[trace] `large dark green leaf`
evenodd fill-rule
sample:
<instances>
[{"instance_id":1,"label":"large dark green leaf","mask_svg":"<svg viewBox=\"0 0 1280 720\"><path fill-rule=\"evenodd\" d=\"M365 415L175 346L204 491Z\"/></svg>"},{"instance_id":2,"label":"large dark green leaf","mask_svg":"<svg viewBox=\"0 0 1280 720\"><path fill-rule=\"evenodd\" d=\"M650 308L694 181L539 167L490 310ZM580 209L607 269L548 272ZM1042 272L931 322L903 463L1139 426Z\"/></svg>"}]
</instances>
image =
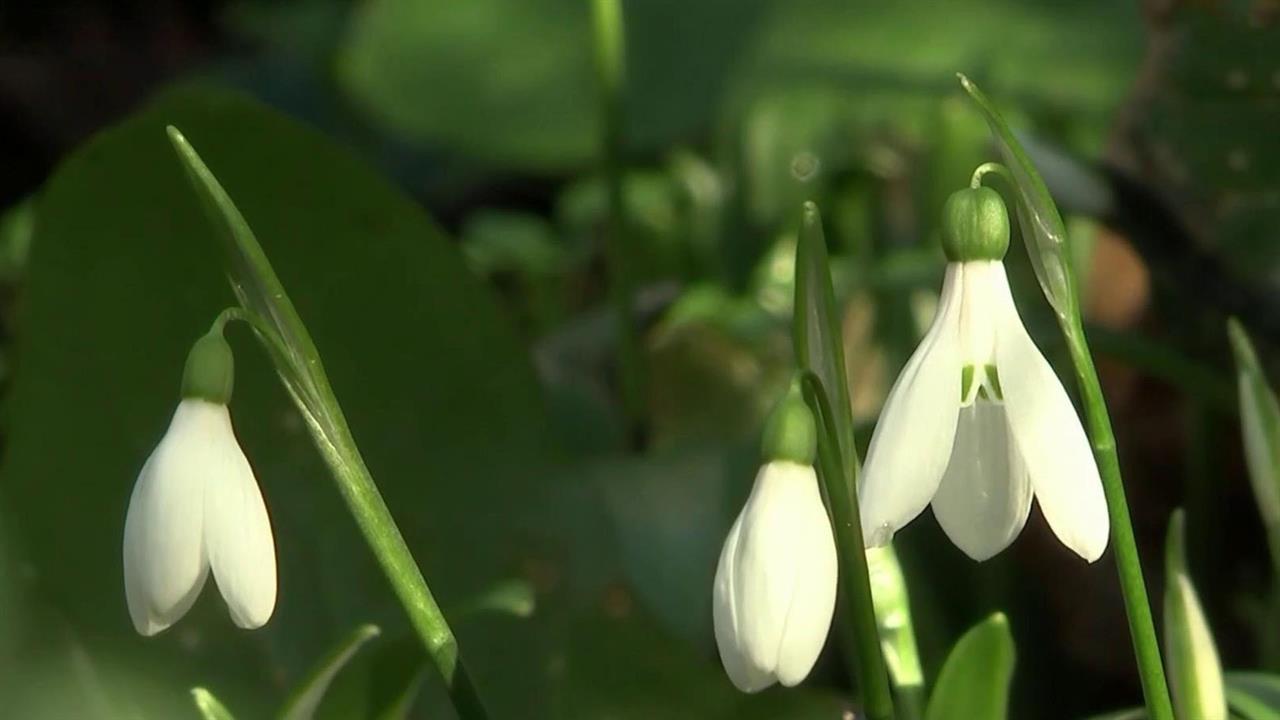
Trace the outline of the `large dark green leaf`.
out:
<instances>
[{"instance_id":1,"label":"large dark green leaf","mask_svg":"<svg viewBox=\"0 0 1280 720\"><path fill-rule=\"evenodd\" d=\"M233 413L245 450L256 468L274 521L281 564L281 598L273 623L259 634L234 633L212 590L179 627L152 641L135 637L124 612L119 549L124 512L136 472L173 412L185 349L221 308L232 303L218 241L164 135L165 124L181 124L252 224L310 328L361 448L406 536L446 604L506 572L518 546L500 521L504 500L531 489L545 425L532 372L485 289L467 273L457 252L414 205L347 153L277 115L225 94L187 91L168 95L136 118L104 134L69 160L51 180L37 207L37 235L31 260L19 373L12 394L12 427L2 479L43 590L88 645L88 654L118 674L140 673L173 690L173 708L190 685L207 684L241 711L257 716L345 624L375 618L403 628L395 605L261 349L245 333L231 337L239 358ZM478 672L487 676L494 665L479 659Z\"/></svg>"}]
</instances>

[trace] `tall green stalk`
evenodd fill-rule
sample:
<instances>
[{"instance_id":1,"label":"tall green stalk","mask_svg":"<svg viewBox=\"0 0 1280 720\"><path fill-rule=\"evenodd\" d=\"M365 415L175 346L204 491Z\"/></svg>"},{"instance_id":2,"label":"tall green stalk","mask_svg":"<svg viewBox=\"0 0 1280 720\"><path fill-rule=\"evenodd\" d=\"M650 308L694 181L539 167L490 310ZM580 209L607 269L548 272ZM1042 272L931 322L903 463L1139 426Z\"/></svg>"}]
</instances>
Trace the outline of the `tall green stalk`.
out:
<instances>
[{"instance_id":1,"label":"tall green stalk","mask_svg":"<svg viewBox=\"0 0 1280 720\"><path fill-rule=\"evenodd\" d=\"M1055 313L1068 348L1083 403L1090 442L1097 463L1107 503L1118 574L1150 720L1173 720L1170 697L1123 485L1112 427L1104 398L1083 327L1077 283L1069 251L1066 228L1044 182L999 113L981 91L964 74L959 76L962 85L984 114L1006 165L987 163L976 170L971 185L978 186L984 174L994 172L1008 181L1016 198L1015 207L1023 239L1042 291Z\"/></svg>"},{"instance_id":2,"label":"tall green stalk","mask_svg":"<svg viewBox=\"0 0 1280 720\"><path fill-rule=\"evenodd\" d=\"M1091 444L1098 466L1107 503L1117 568L1149 716L1153 720L1173 720L1169 693L1120 470L1114 435L1099 381L1078 314L1062 325L1081 395Z\"/></svg>"},{"instance_id":3,"label":"tall green stalk","mask_svg":"<svg viewBox=\"0 0 1280 720\"><path fill-rule=\"evenodd\" d=\"M619 377L625 411L633 434L642 428L644 413L645 371L635 326L634 303L634 286L629 269L631 264L630 229L623 187L623 98L625 90L625 39L621 0L592 0L594 52L600 115L600 153L607 197L607 226L605 243L609 277L608 291L617 327Z\"/></svg>"},{"instance_id":4,"label":"tall green stalk","mask_svg":"<svg viewBox=\"0 0 1280 720\"><path fill-rule=\"evenodd\" d=\"M856 493L859 458L853 440L852 414L844 363L841 316L835 301L820 213L813 202L803 205L797 244L793 344L806 400L818 421L818 467L836 539L840 592L847 610L840 624L845 651L853 654L850 664L854 682L862 694L868 716L873 720L893 720L894 710L877 624Z\"/></svg>"},{"instance_id":5,"label":"tall green stalk","mask_svg":"<svg viewBox=\"0 0 1280 720\"><path fill-rule=\"evenodd\" d=\"M846 635L856 651L856 678L869 720L894 720L895 712L879 638L856 493L845 483L846 471L840 456L837 432L832 407L821 381L813 372L806 371L801 376L805 398L818 419L818 462L836 540L840 587L847 602Z\"/></svg>"}]
</instances>

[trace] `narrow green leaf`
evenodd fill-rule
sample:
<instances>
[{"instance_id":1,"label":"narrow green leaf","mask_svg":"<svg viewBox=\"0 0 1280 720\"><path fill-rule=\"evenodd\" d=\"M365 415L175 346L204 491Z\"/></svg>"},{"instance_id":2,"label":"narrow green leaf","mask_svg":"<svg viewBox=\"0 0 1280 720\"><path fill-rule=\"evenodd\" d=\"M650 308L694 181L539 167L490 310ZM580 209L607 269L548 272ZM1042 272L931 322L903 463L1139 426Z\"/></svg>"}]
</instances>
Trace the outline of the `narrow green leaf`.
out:
<instances>
[{"instance_id":1,"label":"narrow green leaf","mask_svg":"<svg viewBox=\"0 0 1280 720\"><path fill-rule=\"evenodd\" d=\"M296 395L306 411L316 418L325 417L324 393L320 389L328 386L316 347L246 220L208 167L177 128L168 126L168 135L223 244L230 263L229 281L242 306L267 326L271 333L260 333L278 360L277 367L289 390ZM280 342L273 342L272 333Z\"/></svg>"},{"instance_id":2,"label":"narrow green leaf","mask_svg":"<svg viewBox=\"0 0 1280 720\"><path fill-rule=\"evenodd\" d=\"M309 675L291 694L280 714L281 720L309 720L313 717L330 685L342 669L355 655L362 646L380 634L379 627L372 625L363 625L358 628L345 639L314 667Z\"/></svg>"},{"instance_id":3,"label":"narrow green leaf","mask_svg":"<svg viewBox=\"0 0 1280 720\"><path fill-rule=\"evenodd\" d=\"M1171 517L1166 542L1166 584L1164 602L1164 622L1166 655L1172 699L1179 718L1225 718L1227 710L1221 665L1214 640L1186 566L1185 547L1184 512L1178 508Z\"/></svg>"},{"instance_id":4,"label":"narrow green leaf","mask_svg":"<svg viewBox=\"0 0 1280 720\"><path fill-rule=\"evenodd\" d=\"M850 402L843 348L842 319L835 301L821 216L815 203L806 202L803 207L796 253L794 344L797 365L802 370L808 370L817 375L829 395L842 463L850 484L856 481L858 464L853 438L852 407Z\"/></svg>"},{"instance_id":5,"label":"narrow green leaf","mask_svg":"<svg viewBox=\"0 0 1280 720\"><path fill-rule=\"evenodd\" d=\"M1246 462L1255 497L1262 519L1271 539L1273 563L1280 568L1280 404L1261 367L1250 338L1238 320L1230 318L1226 324L1236 362L1239 406Z\"/></svg>"},{"instance_id":6,"label":"narrow green leaf","mask_svg":"<svg viewBox=\"0 0 1280 720\"><path fill-rule=\"evenodd\" d=\"M1063 320L1076 316L1074 280L1067 244L1066 228L1041 176L999 112L977 86L963 74L958 74L962 86L979 107L991 129L1002 157L1012 175L1017 200L1015 209L1020 229L1036 275L1046 297L1059 316Z\"/></svg>"},{"instance_id":7,"label":"narrow green leaf","mask_svg":"<svg viewBox=\"0 0 1280 720\"><path fill-rule=\"evenodd\" d=\"M190 690L193 699L204 720L235 720L231 713L210 691L202 687L197 687Z\"/></svg>"},{"instance_id":8,"label":"narrow green leaf","mask_svg":"<svg viewBox=\"0 0 1280 720\"><path fill-rule=\"evenodd\" d=\"M1004 720L1008 714L1008 700L1015 663L1015 647L1006 616L998 611L965 633L952 649L940 673L926 712L925 720Z\"/></svg>"},{"instance_id":9,"label":"narrow green leaf","mask_svg":"<svg viewBox=\"0 0 1280 720\"><path fill-rule=\"evenodd\" d=\"M1247 720L1280 720L1280 676L1257 672L1228 672L1225 677L1227 698L1232 712Z\"/></svg>"}]
</instances>

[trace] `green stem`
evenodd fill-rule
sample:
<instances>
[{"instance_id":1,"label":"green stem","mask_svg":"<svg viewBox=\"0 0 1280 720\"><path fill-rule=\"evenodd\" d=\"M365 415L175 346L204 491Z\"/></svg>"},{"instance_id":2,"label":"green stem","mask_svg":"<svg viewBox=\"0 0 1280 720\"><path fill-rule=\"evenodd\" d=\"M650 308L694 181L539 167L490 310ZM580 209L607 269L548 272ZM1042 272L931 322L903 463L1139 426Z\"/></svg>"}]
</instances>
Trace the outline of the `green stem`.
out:
<instances>
[{"instance_id":1,"label":"green stem","mask_svg":"<svg viewBox=\"0 0 1280 720\"><path fill-rule=\"evenodd\" d=\"M628 219L623 187L623 96L625 85L625 48L621 0L593 0L592 7L596 65L601 122L601 156L607 196L608 214L606 245L609 279L609 295L618 329L618 358L624 406L634 437L642 427L644 414L644 370L639 342L636 335L633 302L634 289L629 270L630 243Z\"/></svg>"},{"instance_id":2,"label":"green stem","mask_svg":"<svg viewBox=\"0 0 1280 720\"><path fill-rule=\"evenodd\" d=\"M323 420L316 415L291 382L284 383L305 421L319 450L335 479L342 496L410 620L426 651L442 677L459 718L463 720L486 720L488 714L459 656L457 641L375 483L352 436L337 400L326 380L316 387L318 406L327 410ZM239 308L227 308L213 323L219 329L231 320L242 320L249 324L277 362L284 353L281 341L267 325L252 312Z\"/></svg>"},{"instance_id":3,"label":"green stem","mask_svg":"<svg viewBox=\"0 0 1280 720\"><path fill-rule=\"evenodd\" d=\"M1079 316L1063 323L1063 329L1081 393L1092 447L1099 469L1109 513L1118 573L1150 720L1173 720L1171 703L1120 470L1114 435L1098 377Z\"/></svg>"},{"instance_id":4,"label":"green stem","mask_svg":"<svg viewBox=\"0 0 1280 720\"><path fill-rule=\"evenodd\" d=\"M880 644L856 494L848 483L839 450L838 436L829 399L819 377L811 371L800 374L806 400L819 419L818 452L820 475L825 486L835 537L840 570L839 577L850 611L844 615L846 636L856 651L856 681L862 693L868 717L872 720L891 720L895 717L894 706Z\"/></svg>"}]
</instances>

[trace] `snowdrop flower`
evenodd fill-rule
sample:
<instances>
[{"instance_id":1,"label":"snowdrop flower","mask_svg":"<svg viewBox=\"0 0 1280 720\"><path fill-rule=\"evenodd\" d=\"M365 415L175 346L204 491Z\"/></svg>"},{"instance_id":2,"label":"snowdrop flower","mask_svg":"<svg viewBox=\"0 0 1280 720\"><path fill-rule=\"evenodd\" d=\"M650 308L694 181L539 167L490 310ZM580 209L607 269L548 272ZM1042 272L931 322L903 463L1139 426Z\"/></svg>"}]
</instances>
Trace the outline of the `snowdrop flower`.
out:
<instances>
[{"instance_id":1,"label":"snowdrop flower","mask_svg":"<svg viewBox=\"0 0 1280 720\"><path fill-rule=\"evenodd\" d=\"M147 637L167 628L185 614L200 593L210 570L237 626L252 629L265 624L273 613L277 588L274 541L265 505L251 468L234 435L227 406L232 388L233 358L219 328L197 341L190 354L184 375L182 399L163 438L143 466L132 493L126 519L123 546L124 581L128 608L136 630Z\"/></svg>"},{"instance_id":2,"label":"snowdrop flower","mask_svg":"<svg viewBox=\"0 0 1280 720\"><path fill-rule=\"evenodd\" d=\"M727 537L718 563L713 592L714 627L719 653L730 680L743 692L757 692L777 682L793 687L807 676L825 644L836 599L837 559L833 535L813 467L816 433L813 419L796 386L773 413L764 434L765 463L758 472L752 492Z\"/></svg>"},{"instance_id":3,"label":"snowdrop flower","mask_svg":"<svg viewBox=\"0 0 1280 720\"><path fill-rule=\"evenodd\" d=\"M1082 425L1061 382L1025 330L1013 301L1002 260L1008 246L1009 220L1001 197L988 187L958 191L947 202L942 243L948 259L939 305L930 328L891 389L869 447L860 495L864 536L869 547L880 546L931 504L939 524L958 547L975 560L986 560L1008 546L1022 529L1035 496L1051 529L1065 545L1090 563L1098 559L1108 543L1109 522L1098 470Z\"/></svg>"}]
</instances>

